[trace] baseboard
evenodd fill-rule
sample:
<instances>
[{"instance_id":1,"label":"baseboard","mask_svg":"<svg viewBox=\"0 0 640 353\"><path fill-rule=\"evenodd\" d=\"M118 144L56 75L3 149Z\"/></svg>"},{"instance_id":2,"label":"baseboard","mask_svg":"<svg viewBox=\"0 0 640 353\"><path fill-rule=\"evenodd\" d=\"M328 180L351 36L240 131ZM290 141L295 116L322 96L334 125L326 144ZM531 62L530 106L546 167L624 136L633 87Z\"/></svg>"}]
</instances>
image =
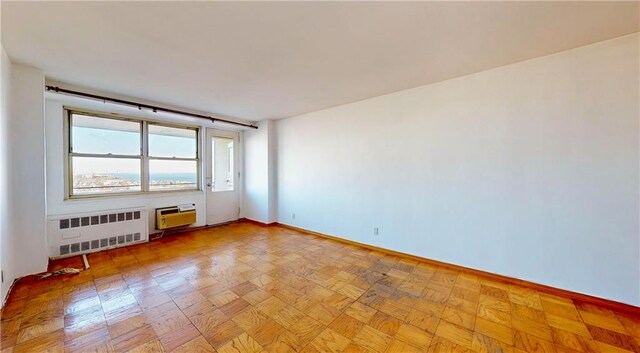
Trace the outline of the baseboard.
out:
<instances>
[{"instance_id":1,"label":"baseboard","mask_svg":"<svg viewBox=\"0 0 640 353\"><path fill-rule=\"evenodd\" d=\"M563 297L569 298L573 300L605 307L619 312L630 313L640 316L640 307L607 299L602 298L536 283L524 280L493 273L448 263L422 257L379 247L349 240L281 223L275 223L281 227L291 229L303 233L348 244L354 246L383 253L413 260L474 275L507 284L516 285L536 290L542 292ZM260 224L260 222L251 222L253 223Z\"/></svg>"}]
</instances>

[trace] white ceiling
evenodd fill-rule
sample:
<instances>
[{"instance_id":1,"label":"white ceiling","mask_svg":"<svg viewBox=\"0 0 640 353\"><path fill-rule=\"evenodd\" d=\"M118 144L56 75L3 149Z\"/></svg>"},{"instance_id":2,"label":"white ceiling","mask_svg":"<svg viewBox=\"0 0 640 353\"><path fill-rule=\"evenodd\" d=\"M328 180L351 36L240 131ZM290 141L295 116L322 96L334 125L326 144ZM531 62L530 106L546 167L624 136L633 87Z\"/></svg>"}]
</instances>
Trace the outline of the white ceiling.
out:
<instances>
[{"instance_id":1,"label":"white ceiling","mask_svg":"<svg viewBox=\"0 0 640 353\"><path fill-rule=\"evenodd\" d=\"M639 2L353 2L349 3L229 2L1 2L2 44L12 60L42 68L49 79L80 86L192 109L252 120L288 117L512 63L639 31Z\"/></svg>"}]
</instances>

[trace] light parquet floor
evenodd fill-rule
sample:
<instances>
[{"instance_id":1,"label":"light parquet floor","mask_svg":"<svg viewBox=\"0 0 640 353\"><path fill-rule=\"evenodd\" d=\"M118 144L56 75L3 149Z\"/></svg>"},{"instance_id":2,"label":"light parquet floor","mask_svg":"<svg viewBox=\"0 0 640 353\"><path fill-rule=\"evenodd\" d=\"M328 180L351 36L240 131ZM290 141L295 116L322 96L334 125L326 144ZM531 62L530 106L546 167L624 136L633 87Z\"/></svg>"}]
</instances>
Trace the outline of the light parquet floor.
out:
<instances>
[{"instance_id":1,"label":"light parquet floor","mask_svg":"<svg viewBox=\"0 0 640 353\"><path fill-rule=\"evenodd\" d=\"M280 227L263 227L248 223L238 223L168 237L150 243L88 255L92 267L78 275L37 281L23 281L15 287L2 313L1 330L1 352L220 352L377 352L640 352L640 318L599 307L430 265L383 254L304 234ZM77 258L56 262L55 267L81 266L81 260Z\"/></svg>"}]
</instances>

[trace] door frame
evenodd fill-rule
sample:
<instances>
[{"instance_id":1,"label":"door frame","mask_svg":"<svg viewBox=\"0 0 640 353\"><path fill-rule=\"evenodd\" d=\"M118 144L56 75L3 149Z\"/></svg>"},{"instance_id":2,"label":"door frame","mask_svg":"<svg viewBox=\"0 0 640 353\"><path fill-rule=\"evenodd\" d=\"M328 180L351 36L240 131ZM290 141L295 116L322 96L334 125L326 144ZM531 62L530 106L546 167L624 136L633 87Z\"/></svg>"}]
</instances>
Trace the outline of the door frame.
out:
<instances>
[{"instance_id":1,"label":"door frame","mask_svg":"<svg viewBox=\"0 0 640 353\"><path fill-rule=\"evenodd\" d=\"M208 218L209 214L209 198L210 193L208 184L211 180L207 178L211 171L212 155L212 148L209 149L210 137L218 136L222 137L235 138L237 146L234 146L234 171L236 179L235 186L236 193L237 191L239 212L238 219L241 219L244 215L243 201L244 187L244 151L242 141L242 130L230 130L211 127L207 127L203 129L203 144L205 160L204 167L202 172L203 188L205 192L205 222L206 226L213 226L226 223L226 222L215 224L209 224Z\"/></svg>"}]
</instances>

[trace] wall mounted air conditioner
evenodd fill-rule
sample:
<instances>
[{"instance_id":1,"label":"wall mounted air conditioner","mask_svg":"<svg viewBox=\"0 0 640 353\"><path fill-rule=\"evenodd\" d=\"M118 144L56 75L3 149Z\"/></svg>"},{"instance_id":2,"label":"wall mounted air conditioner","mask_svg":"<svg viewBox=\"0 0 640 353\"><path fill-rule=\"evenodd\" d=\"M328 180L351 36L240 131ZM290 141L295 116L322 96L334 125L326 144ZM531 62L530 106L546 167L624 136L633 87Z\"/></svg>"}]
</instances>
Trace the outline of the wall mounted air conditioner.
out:
<instances>
[{"instance_id":1,"label":"wall mounted air conditioner","mask_svg":"<svg viewBox=\"0 0 640 353\"><path fill-rule=\"evenodd\" d=\"M196 223L196 209L195 204L184 204L175 206L156 209L156 228L160 230L184 226Z\"/></svg>"}]
</instances>

